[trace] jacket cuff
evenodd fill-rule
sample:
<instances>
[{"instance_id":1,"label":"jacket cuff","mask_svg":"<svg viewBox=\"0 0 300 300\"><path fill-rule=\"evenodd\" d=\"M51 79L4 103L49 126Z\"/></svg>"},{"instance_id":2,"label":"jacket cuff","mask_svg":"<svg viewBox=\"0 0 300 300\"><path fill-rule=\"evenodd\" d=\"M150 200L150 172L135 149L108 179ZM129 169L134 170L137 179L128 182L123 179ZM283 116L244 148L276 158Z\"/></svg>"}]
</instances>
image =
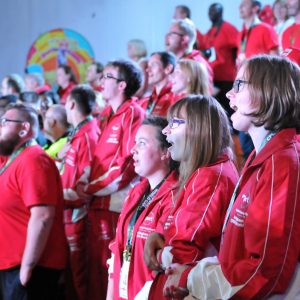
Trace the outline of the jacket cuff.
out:
<instances>
[{"instance_id":1,"label":"jacket cuff","mask_svg":"<svg viewBox=\"0 0 300 300\"><path fill-rule=\"evenodd\" d=\"M187 269L182 273L179 281L179 287L187 288L187 284L188 276L190 272L196 264L192 264L194 265L189 265Z\"/></svg>"}]
</instances>

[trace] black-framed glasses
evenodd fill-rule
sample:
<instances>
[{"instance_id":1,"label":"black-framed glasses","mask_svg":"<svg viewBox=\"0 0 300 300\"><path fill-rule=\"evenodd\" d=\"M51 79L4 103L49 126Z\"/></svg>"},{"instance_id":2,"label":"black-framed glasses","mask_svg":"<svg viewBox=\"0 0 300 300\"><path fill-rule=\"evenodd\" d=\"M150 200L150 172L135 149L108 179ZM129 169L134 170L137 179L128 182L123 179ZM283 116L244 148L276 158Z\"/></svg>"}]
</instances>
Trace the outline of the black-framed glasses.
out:
<instances>
[{"instance_id":1,"label":"black-framed glasses","mask_svg":"<svg viewBox=\"0 0 300 300\"><path fill-rule=\"evenodd\" d=\"M181 37L185 36L184 35L184 34L178 32L172 31L167 33L168 37L170 35L177 35Z\"/></svg>"},{"instance_id":2,"label":"black-framed glasses","mask_svg":"<svg viewBox=\"0 0 300 300\"><path fill-rule=\"evenodd\" d=\"M169 128L174 129L178 127L182 124L185 124L186 122L185 120L177 118L171 118L168 123Z\"/></svg>"},{"instance_id":3,"label":"black-framed glasses","mask_svg":"<svg viewBox=\"0 0 300 300\"><path fill-rule=\"evenodd\" d=\"M5 118L0 118L0 126L6 126L8 122L20 123L24 123L25 121L18 120L14 120Z\"/></svg>"},{"instance_id":4,"label":"black-framed glasses","mask_svg":"<svg viewBox=\"0 0 300 300\"><path fill-rule=\"evenodd\" d=\"M238 79L234 81L233 86L233 91L236 93L240 92L242 87L243 87L243 84L246 84L250 82L244 80Z\"/></svg>"},{"instance_id":5,"label":"black-framed glasses","mask_svg":"<svg viewBox=\"0 0 300 300\"><path fill-rule=\"evenodd\" d=\"M113 79L119 82L121 81L125 81L124 80L113 76L112 74L108 73L107 73L103 75L103 78L106 79Z\"/></svg>"}]
</instances>

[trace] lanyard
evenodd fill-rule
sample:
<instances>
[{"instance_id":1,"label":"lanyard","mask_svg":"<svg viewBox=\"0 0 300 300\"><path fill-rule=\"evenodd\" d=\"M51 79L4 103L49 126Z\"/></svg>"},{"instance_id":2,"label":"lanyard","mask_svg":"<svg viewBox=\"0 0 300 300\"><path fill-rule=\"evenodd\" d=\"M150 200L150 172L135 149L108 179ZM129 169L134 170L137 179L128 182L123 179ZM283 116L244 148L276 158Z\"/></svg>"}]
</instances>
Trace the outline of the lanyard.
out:
<instances>
[{"instance_id":1,"label":"lanyard","mask_svg":"<svg viewBox=\"0 0 300 300\"><path fill-rule=\"evenodd\" d=\"M153 100L153 96L151 95L149 100L148 103L146 110L146 116L150 116L151 115L156 104L156 102L157 101Z\"/></svg>"},{"instance_id":2,"label":"lanyard","mask_svg":"<svg viewBox=\"0 0 300 300\"><path fill-rule=\"evenodd\" d=\"M132 245L133 233L133 231L134 227L137 220L141 214L149 205L166 179L169 175L171 173L168 173L158 185L149 193L149 187L148 189L144 195L133 215L129 222L127 232L127 242L126 244L125 257L127 261L131 254Z\"/></svg>"},{"instance_id":3,"label":"lanyard","mask_svg":"<svg viewBox=\"0 0 300 300\"><path fill-rule=\"evenodd\" d=\"M243 177L243 174L242 174L239 179L236 185L229 204L226 214L225 219L222 230L222 238L229 219L231 211L237 197L238 190ZM276 133L274 132L270 132L263 140L258 152L259 153L272 138L273 137L274 137Z\"/></svg>"},{"instance_id":4,"label":"lanyard","mask_svg":"<svg viewBox=\"0 0 300 300\"><path fill-rule=\"evenodd\" d=\"M14 160L23 150L29 146L35 145L36 143L36 141L32 139L30 140L29 140L23 144L16 150L14 151L6 163L0 170L0 174L1 176L4 172Z\"/></svg>"},{"instance_id":5,"label":"lanyard","mask_svg":"<svg viewBox=\"0 0 300 300\"><path fill-rule=\"evenodd\" d=\"M93 117L92 116L88 116L88 117L78 124L69 134L67 140L69 142L71 142L76 133L87 123L93 119Z\"/></svg>"},{"instance_id":6,"label":"lanyard","mask_svg":"<svg viewBox=\"0 0 300 300\"><path fill-rule=\"evenodd\" d=\"M74 137L79 130L87 123L92 120L93 120L93 117L91 116L89 116L81 122L72 130L71 131L68 135L67 140L68 143L71 143ZM64 168L66 160L67 153L64 158L62 160L60 168L60 174L62 175L64 172Z\"/></svg>"},{"instance_id":7,"label":"lanyard","mask_svg":"<svg viewBox=\"0 0 300 300\"><path fill-rule=\"evenodd\" d=\"M247 29L245 33L244 29L243 32L241 40L241 53L245 53L248 40L249 40L250 35L253 28L260 23L260 21L256 19L255 18L254 22L253 22L248 30Z\"/></svg>"}]
</instances>

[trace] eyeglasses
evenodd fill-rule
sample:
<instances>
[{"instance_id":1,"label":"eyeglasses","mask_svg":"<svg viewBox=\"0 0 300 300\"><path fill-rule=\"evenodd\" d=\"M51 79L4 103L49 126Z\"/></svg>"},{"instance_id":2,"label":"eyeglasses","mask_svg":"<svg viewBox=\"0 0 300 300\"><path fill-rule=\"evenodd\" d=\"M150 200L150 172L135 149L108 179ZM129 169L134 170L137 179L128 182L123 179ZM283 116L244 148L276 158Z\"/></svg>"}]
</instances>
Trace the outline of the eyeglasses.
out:
<instances>
[{"instance_id":1,"label":"eyeglasses","mask_svg":"<svg viewBox=\"0 0 300 300\"><path fill-rule=\"evenodd\" d=\"M184 35L184 34L178 32L172 31L167 33L168 37L170 35L177 35L181 37L185 36Z\"/></svg>"},{"instance_id":2,"label":"eyeglasses","mask_svg":"<svg viewBox=\"0 0 300 300\"><path fill-rule=\"evenodd\" d=\"M244 80L238 79L234 81L233 86L233 90L236 94L237 93L241 91L241 87L244 86L242 85L250 82Z\"/></svg>"},{"instance_id":3,"label":"eyeglasses","mask_svg":"<svg viewBox=\"0 0 300 300\"><path fill-rule=\"evenodd\" d=\"M24 121L19 120L15 120L4 118L0 118L0 126L6 126L8 122L20 123L24 123Z\"/></svg>"},{"instance_id":4,"label":"eyeglasses","mask_svg":"<svg viewBox=\"0 0 300 300\"><path fill-rule=\"evenodd\" d=\"M182 124L185 124L186 122L185 120L176 118L171 118L168 123L169 128L174 129L178 127Z\"/></svg>"},{"instance_id":5,"label":"eyeglasses","mask_svg":"<svg viewBox=\"0 0 300 300\"><path fill-rule=\"evenodd\" d=\"M121 81L125 81L124 80L113 76L112 74L108 73L107 73L103 75L103 78L106 79L113 79L119 82Z\"/></svg>"}]
</instances>

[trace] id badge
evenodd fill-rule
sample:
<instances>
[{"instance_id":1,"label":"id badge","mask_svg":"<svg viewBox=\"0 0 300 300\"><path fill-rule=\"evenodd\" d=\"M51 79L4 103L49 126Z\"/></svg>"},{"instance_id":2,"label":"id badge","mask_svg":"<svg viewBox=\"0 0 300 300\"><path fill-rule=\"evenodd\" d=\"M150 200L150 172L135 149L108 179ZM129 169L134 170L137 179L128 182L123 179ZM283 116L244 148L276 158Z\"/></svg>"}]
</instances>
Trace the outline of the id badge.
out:
<instances>
[{"instance_id":1,"label":"id badge","mask_svg":"<svg viewBox=\"0 0 300 300\"><path fill-rule=\"evenodd\" d=\"M119 291L120 297L124 299L128 299L128 292L127 294L128 286L128 277L130 262L124 260L123 263L121 270L120 277L119 287Z\"/></svg>"}]
</instances>

